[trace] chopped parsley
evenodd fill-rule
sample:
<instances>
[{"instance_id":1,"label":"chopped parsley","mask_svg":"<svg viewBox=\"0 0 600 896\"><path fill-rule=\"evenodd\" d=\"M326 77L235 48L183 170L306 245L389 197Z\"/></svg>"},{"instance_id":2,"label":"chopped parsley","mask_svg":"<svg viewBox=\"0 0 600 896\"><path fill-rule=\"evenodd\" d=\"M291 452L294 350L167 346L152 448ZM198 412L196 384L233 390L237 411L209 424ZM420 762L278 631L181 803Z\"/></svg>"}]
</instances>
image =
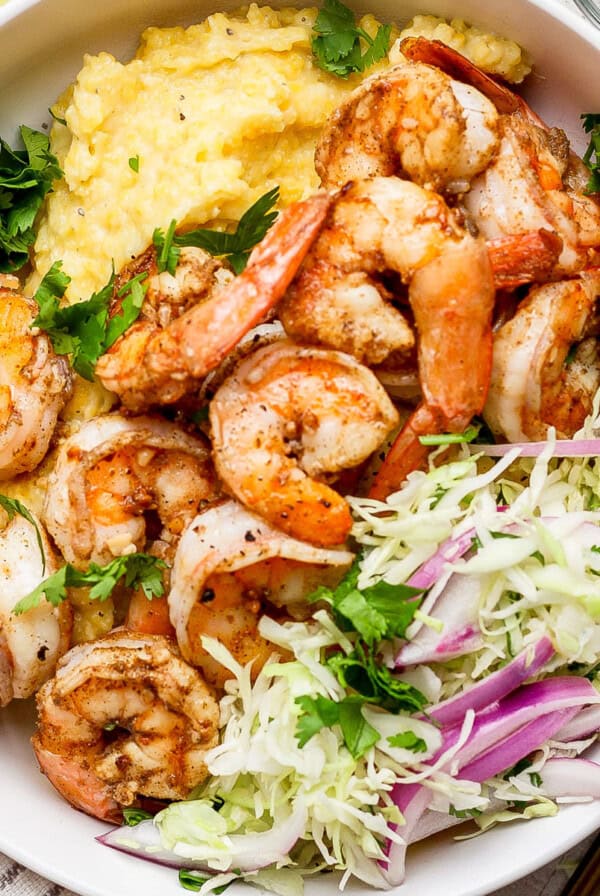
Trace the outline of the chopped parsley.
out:
<instances>
[{"instance_id":1,"label":"chopped parsley","mask_svg":"<svg viewBox=\"0 0 600 896\"><path fill-rule=\"evenodd\" d=\"M296 701L303 711L298 721L296 735L302 747L322 727L340 726L346 746L356 759L364 753L379 740L379 734L363 717L362 708L366 703L375 704L390 712L410 712L421 711L427 703L427 698L414 686L397 678L381 661L378 649L380 641L404 636L421 602L419 590L403 585L392 585L382 581L361 590L358 586L361 559L360 554L336 588L332 589L322 586L311 595L310 601L325 601L330 605L337 623L347 631L355 631L359 636L351 653L337 651L329 654L325 662L336 676L341 685L353 693L338 702L320 696L316 698L300 697ZM427 747L410 731L400 736L397 745L420 751Z\"/></svg>"},{"instance_id":2,"label":"chopped parsley","mask_svg":"<svg viewBox=\"0 0 600 896\"><path fill-rule=\"evenodd\" d=\"M139 171L139 165L140 159L139 154L135 156L130 158L129 158L128 162L130 169L136 173L140 172Z\"/></svg>"},{"instance_id":3,"label":"chopped parsley","mask_svg":"<svg viewBox=\"0 0 600 896\"><path fill-rule=\"evenodd\" d=\"M155 229L152 237L156 252L156 260L158 272L161 273L166 271L174 276L180 254L180 250L174 243L176 222L173 218L166 232L162 231L159 227Z\"/></svg>"},{"instance_id":4,"label":"chopped parsley","mask_svg":"<svg viewBox=\"0 0 600 896\"><path fill-rule=\"evenodd\" d=\"M40 530L37 523L26 506L16 499L12 499L4 495L0 495L0 505L8 515L9 521L12 521L17 514L22 517L34 527L36 534L36 538L42 560L42 571L44 574L46 567L46 562L44 548Z\"/></svg>"},{"instance_id":5,"label":"chopped parsley","mask_svg":"<svg viewBox=\"0 0 600 896\"><path fill-rule=\"evenodd\" d=\"M275 187L259 198L242 216L234 232L229 232L206 229L195 229L179 234L174 234L174 221L168 231L173 229L171 250L179 251L178 247L192 246L204 249L214 256L225 258L231 265L236 274L240 274L244 269L251 251L254 246L261 242L279 214L274 208L279 199L279 187Z\"/></svg>"},{"instance_id":6,"label":"chopped parsley","mask_svg":"<svg viewBox=\"0 0 600 896\"><path fill-rule=\"evenodd\" d=\"M33 224L45 196L52 188L53 182L62 177L63 173L55 156L50 152L48 136L24 125L19 128L24 150L13 150L4 140L0 139L0 272L11 272L19 270L29 260L29 249L35 238Z\"/></svg>"},{"instance_id":7,"label":"chopped parsley","mask_svg":"<svg viewBox=\"0 0 600 896\"><path fill-rule=\"evenodd\" d=\"M590 171L590 176L585 193L596 193L600 192L600 113L588 113L581 115L584 131L590 135L589 144L583 159Z\"/></svg>"},{"instance_id":8,"label":"chopped parsley","mask_svg":"<svg viewBox=\"0 0 600 896\"><path fill-rule=\"evenodd\" d=\"M119 313L109 317L109 309L114 294L115 278L114 270L106 285L88 300L60 308L60 302L71 279L62 269L62 261L57 261L51 267L41 282L34 296L40 310L31 325L47 332L57 353L70 355L73 368L85 379L93 381L95 365L99 357L107 351L116 340L139 316L147 287L144 283L147 273L141 273L124 284L117 294L122 300Z\"/></svg>"},{"instance_id":9,"label":"chopped parsley","mask_svg":"<svg viewBox=\"0 0 600 896\"><path fill-rule=\"evenodd\" d=\"M90 587L89 598L102 601L108 598L119 581L124 578L124 585L129 588L141 588L148 599L162 596L164 592L162 572L166 567L164 561L143 553L135 553L116 558L103 566L91 562L87 571L83 572L68 563L37 586L31 593L20 600L13 609L13 613L18 615L38 606L44 598L54 606L58 606L67 596L67 589L73 587Z\"/></svg>"},{"instance_id":10,"label":"chopped parsley","mask_svg":"<svg viewBox=\"0 0 600 896\"><path fill-rule=\"evenodd\" d=\"M419 437L419 442L425 446L438 446L454 444L470 443L479 436L480 427L477 425L471 425L465 429L463 433L451 433L424 435Z\"/></svg>"},{"instance_id":11,"label":"chopped parsley","mask_svg":"<svg viewBox=\"0 0 600 896\"><path fill-rule=\"evenodd\" d=\"M312 50L317 63L323 70L344 78L355 72L362 72L387 55L390 41L391 25L381 25L374 39L365 31L357 26L354 13L339 0L325 0L312 28L316 33L312 40Z\"/></svg>"},{"instance_id":12,"label":"chopped parsley","mask_svg":"<svg viewBox=\"0 0 600 896\"><path fill-rule=\"evenodd\" d=\"M419 737L412 731L404 731L392 736L388 737L388 742L391 746L411 750L415 752L425 752L427 749L427 745L424 739Z\"/></svg>"},{"instance_id":13,"label":"chopped parsley","mask_svg":"<svg viewBox=\"0 0 600 896\"><path fill-rule=\"evenodd\" d=\"M128 826L135 826L139 824L143 821L148 820L154 817L153 814L138 808L123 808L122 812L124 824Z\"/></svg>"}]
</instances>

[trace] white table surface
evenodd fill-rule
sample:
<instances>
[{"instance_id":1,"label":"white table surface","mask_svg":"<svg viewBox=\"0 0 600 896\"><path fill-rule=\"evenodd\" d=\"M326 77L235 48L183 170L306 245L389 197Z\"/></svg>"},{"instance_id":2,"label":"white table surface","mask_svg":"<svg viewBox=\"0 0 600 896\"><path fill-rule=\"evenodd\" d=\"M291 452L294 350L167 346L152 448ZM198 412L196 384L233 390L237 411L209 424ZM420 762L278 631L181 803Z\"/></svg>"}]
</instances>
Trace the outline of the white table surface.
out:
<instances>
[{"instance_id":1,"label":"white table surface","mask_svg":"<svg viewBox=\"0 0 600 896\"><path fill-rule=\"evenodd\" d=\"M554 862L540 869L533 874L495 892L492 896L559 896L573 871L593 839L591 836ZM46 880L0 853L0 894L10 894L10 896L78 896L72 892ZM566 6L576 10L573 0L560 0ZM0 4L11 0L0 0Z\"/></svg>"}]
</instances>

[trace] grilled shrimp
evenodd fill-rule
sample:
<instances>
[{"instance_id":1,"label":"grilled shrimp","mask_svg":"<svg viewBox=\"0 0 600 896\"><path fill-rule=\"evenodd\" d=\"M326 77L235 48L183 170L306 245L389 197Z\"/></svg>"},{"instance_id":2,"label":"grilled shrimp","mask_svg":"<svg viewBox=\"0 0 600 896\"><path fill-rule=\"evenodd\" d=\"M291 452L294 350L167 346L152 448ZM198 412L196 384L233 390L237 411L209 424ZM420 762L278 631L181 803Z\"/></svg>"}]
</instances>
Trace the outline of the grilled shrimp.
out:
<instances>
[{"instance_id":1,"label":"grilled shrimp","mask_svg":"<svg viewBox=\"0 0 600 896\"><path fill-rule=\"evenodd\" d=\"M97 362L96 373L106 388L118 395L125 406L138 412L155 405L173 403L197 386L199 380L216 367L247 332L261 320L283 295L325 217L330 201L328 194L321 193L284 210L262 242L255 248L243 273L217 289L216 269L212 274L206 267L201 274L187 272L192 254L183 255L185 270L174 283L163 276L158 286L159 294L167 284L177 297L164 321L157 315L148 314L133 324ZM173 305L188 305L189 299L181 300L181 294L194 296L194 279L201 280L200 300L172 320ZM162 300L157 303L163 310L169 303Z\"/></svg>"},{"instance_id":2,"label":"grilled shrimp","mask_svg":"<svg viewBox=\"0 0 600 896\"><path fill-rule=\"evenodd\" d=\"M0 706L6 705L12 698L29 698L53 673L59 658L70 646L72 611L67 601L55 607L43 598L38 606L18 615L13 614L13 609L18 602L58 569L52 549L40 523L36 519L36 525L18 514L9 521L6 512L1 509L2 527L0 534L0 666ZM38 534L43 550L42 554L38 540Z\"/></svg>"},{"instance_id":3,"label":"grilled shrimp","mask_svg":"<svg viewBox=\"0 0 600 896\"><path fill-rule=\"evenodd\" d=\"M208 446L203 438L189 436L174 424L154 417L125 418L116 414L91 419L61 445L54 471L50 476L44 514L45 522L66 560L77 565L86 565L90 560L104 564L114 557L142 549L146 539L145 512L155 510L162 525L160 537L169 542L178 536L195 515L201 502L213 500L217 492Z\"/></svg>"},{"instance_id":4,"label":"grilled shrimp","mask_svg":"<svg viewBox=\"0 0 600 896\"><path fill-rule=\"evenodd\" d=\"M284 340L261 349L240 364L234 373L221 385L211 403L210 410L215 466L226 487L245 505L294 538L325 546L343 543L351 527L351 515L346 500L321 480L325 475L355 466L376 450L397 422L397 413L382 387L372 373L349 356L334 351L301 347Z\"/></svg>"},{"instance_id":5,"label":"grilled shrimp","mask_svg":"<svg viewBox=\"0 0 600 896\"><path fill-rule=\"evenodd\" d=\"M72 377L67 359L56 355L46 334L33 332L30 327L38 311L36 303L20 294L18 279L9 275L0 275L0 481L36 469L45 455L56 426L58 415L71 395Z\"/></svg>"},{"instance_id":6,"label":"grilled shrimp","mask_svg":"<svg viewBox=\"0 0 600 896\"><path fill-rule=\"evenodd\" d=\"M478 91L449 77L439 70L428 65L407 61L365 80L335 112L326 126L316 150L315 165L324 187L341 186L348 181L380 175L399 175L437 191L462 192L473 178L487 166L495 151L497 143L496 124L498 116L494 105Z\"/></svg>"},{"instance_id":7,"label":"grilled shrimp","mask_svg":"<svg viewBox=\"0 0 600 896\"><path fill-rule=\"evenodd\" d=\"M459 53L437 41L409 38L401 43L401 51L411 59L436 65L452 77L461 80L485 94L494 104L500 114L498 122L499 144L493 160L472 182L462 204L472 222L486 238L493 239L538 230L554 231L563 242L563 249L555 266L548 273L547 279L578 272L593 260L600 245L600 206L594 197L584 194L589 175L582 162L570 148L566 135L558 129L548 127L521 98L480 70Z\"/></svg>"},{"instance_id":8,"label":"grilled shrimp","mask_svg":"<svg viewBox=\"0 0 600 896\"><path fill-rule=\"evenodd\" d=\"M325 224L279 308L279 316L289 336L303 342L331 347L348 353L367 365L381 365L391 353L409 353L415 343L413 328L403 313L391 303L392 295L381 279L393 272L408 286L408 304L413 306L413 293L419 305L423 300L419 272L447 253L464 251L466 264L468 247L476 243L458 223L455 215L440 196L410 182L394 177L376 177L347 185L336 197ZM449 304L456 301L453 293L455 270L445 276L443 261L440 266L443 285L439 287L439 299L446 293Z\"/></svg>"},{"instance_id":9,"label":"grilled shrimp","mask_svg":"<svg viewBox=\"0 0 600 896\"><path fill-rule=\"evenodd\" d=\"M192 665L201 667L208 681L221 685L231 674L203 649L200 639L203 634L221 641L241 664L253 660L252 672L256 675L273 651L273 647L259 633L257 627L265 600L277 606L297 605L320 584L326 584L330 575L336 583L354 556L345 550L319 548L286 535L234 501L226 501L198 515L180 539L174 560L169 597L170 613L182 654Z\"/></svg>"},{"instance_id":10,"label":"grilled shrimp","mask_svg":"<svg viewBox=\"0 0 600 896\"><path fill-rule=\"evenodd\" d=\"M556 427L559 437L571 437L581 426L592 409L593 398L600 384L600 365L595 308L600 291L600 271L596 269L575 278L532 288L518 307L514 316L495 333L490 388L484 411L486 421L494 433L514 442L546 439L549 425Z\"/></svg>"},{"instance_id":11,"label":"grilled shrimp","mask_svg":"<svg viewBox=\"0 0 600 896\"><path fill-rule=\"evenodd\" d=\"M37 694L38 727L32 741L40 767L60 794L77 808L95 817L113 821L121 821L121 808L134 805L140 796L162 799L182 799L208 775L204 760L205 752L217 743L218 707L200 674L181 659L169 641L161 636L137 635L121 630L116 630L98 641L75 647L61 659L55 677L46 683Z\"/></svg>"}]
</instances>

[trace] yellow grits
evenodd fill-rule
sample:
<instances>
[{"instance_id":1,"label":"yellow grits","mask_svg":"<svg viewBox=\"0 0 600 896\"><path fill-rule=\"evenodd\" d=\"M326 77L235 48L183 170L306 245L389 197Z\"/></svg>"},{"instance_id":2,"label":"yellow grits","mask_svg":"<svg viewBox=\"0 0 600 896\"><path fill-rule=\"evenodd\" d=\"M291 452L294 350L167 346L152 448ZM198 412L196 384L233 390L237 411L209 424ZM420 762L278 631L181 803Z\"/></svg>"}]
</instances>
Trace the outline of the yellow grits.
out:
<instances>
[{"instance_id":1,"label":"yellow grits","mask_svg":"<svg viewBox=\"0 0 600 896\"><path fill-rule=\"evenodd\" d=\"M246 12L230 15L218 13L191 28L146 29L135 59L124 65L107 53L87 57L73 87L53 107L54 114L67 122L53 125L52 146L66 175L49 198L36 241L34 271L28 287L35 288L52 263L60 258L72 281L67 295L70 302L84 299L106 283L114 263L116 270L149 245L155 227L167 228L173 218L178 224L223 225L237 220L257 198L278 184L283 205L311 194L319 185L312 161L316 140L327 117L361 79L360 75L344 80L324 72L313 64L310 43L316 9L273 9L251 5ZM374 35L378 25L372 17L364 17L360 25Z\"/></svg>"}]
</instances>

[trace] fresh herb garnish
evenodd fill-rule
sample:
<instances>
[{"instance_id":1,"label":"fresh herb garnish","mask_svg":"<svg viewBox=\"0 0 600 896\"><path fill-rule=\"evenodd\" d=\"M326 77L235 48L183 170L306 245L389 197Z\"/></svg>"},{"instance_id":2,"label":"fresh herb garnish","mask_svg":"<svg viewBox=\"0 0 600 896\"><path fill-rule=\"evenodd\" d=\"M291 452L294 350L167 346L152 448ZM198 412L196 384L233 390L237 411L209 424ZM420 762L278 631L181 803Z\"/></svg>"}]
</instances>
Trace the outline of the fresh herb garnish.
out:
<instances>
[{"instance_id":1,"label":"fresh herb garnish","mask_svg":"<svg viewBox=\"0 0 600 896\"><path fill-rule=\"evenodd\" d=\"M62 177L63 173L55 156L50 152L48 136L23 125L19 131L25 150L13 150L4 140L0 139L0 272L12 272L20 269L29 260L29 247L33 244L35 237L33 226L35 218L45 196L51 189L54 181Z\"/></svg>"},{"instance_id":2,"label":"fresh herb garnish","mask_svg":"<svg viewBox=\"0 0 600 896\"><path fill-rule=\"evenodd\" d=\"M453 805L449 805L448 814L455 817L459 819L466 819L479 817L482 813L481 809L474 808L462 810L457 810Z\"/></svg>"},{"instance_id":3,"label":"fresh herb garnish","mask_svg":"<svg viewBox=\"0 0 600 896\"><path fill-rule=\"evenodd\" d=\"M581 115L584 131L590 135L589 144L583 157L583 161L590 170L590 177L585 190L586 194L600 192L600 113L588 113Z\"/></svg>"},{"instance_id":4,"label":"fresh herb garnish","mask_svg":"<svg viewBox=\"0 0 600 896\"><path fill-rule=\"evenodd\" d=\"M362 708L365 702L359 697L349 696L338 702L320 695L315 698L308 696L301 696L295 699L295 703L303 710L299 718L296 731L299 746L303 747L313 736L324 727L339 725L346 746L354 758L359 758L378 742L380 733L363 717Z\"/></svg>"},{"instance_id":5,"label":"fresh herb garnish","mask_svg":"<svg viewBox=\"0 0 600 896\"><path fill-rule=\"evenodd\" d=\"M315 21L313 29L316 33L312 40L312 50L318 65L324 70L343 78L354 72L362 72L386 56L389 47L391 31L391 25L381 25L374 39L356 24L354 13L339 0L326 0ZM366 43L366 51L362 51Z\"/></svg>"},{"instance_id":6,"label":"fresh herb garnish","mask_svg":"<svg viewBox=\"0 0 600 896\"><path fill-rule=\"evenodd\" d=\"M36 538L42 560L42 573L44 573L46 568L46 559L41 534L37 523L26 506L16 499L13 499L0 494L0 505L6 512L11 522L17 513L21 516L34 527L36 534Z\"/></svg>"},{"instance_id":7,"label":"fresh herb garnish","mask_svg":"<svg viewBox=\"0 0 600 896\"><path fill-rule=\"evenodd\" d=\"M139 165L140 159L139 154L129 158L128 162L130 169L136 173L140 172L139 171Z\"/></svg>"},{"instance_id":8,"label":"fresh herb garnish","mask_svg":"<svg viewBox=\"0 0 600 896\"><path fill-rule=\"evenodd\" d=\"M50 108L49 106L48 111L53 120L60 124L64 125L62 126L67 126L67 123L65 119L60 117L56 115L51 106Z\"/></svg>"},{"instance_id":9,"label":"fresh herb garnish","mask_svg":"<svg viewBox=\"0 0 600 896\"><path fill-rule=\"evenodd\" d=\"M154 817L152 814L144 810L136 808L123 808L122 812L124 824L132 827L137 825L144 821Z\"/></svg>"},{"instance_id":10,"label":"fresh herb garnish","mask_svg":"<svg viewBox=\"0 0 600 896\"><path fill-rule=\"evenodd\" d=\"M420 604L421 590L405 585L392 585L383 581L359 591L357 584L360 571L361 555L358 555L344 577L334 590L321 585L308 599L312 602L320 600L329 603L339 624L357 631L367 644L371 645L380 640L404 636L407 628Z\"/></svg>"},{"instance_id":11,"label":"fresh herb garnish","mask_svg":"<svg viewBox=\"0 0 600 896\"><path fill-rule=\"evenodd\" d=\"M404 731L387 738L388 742L391 746L411 750L414 752L426 752L427 748L427 745L424 739L419 737L412 731Z\"/></svg>"},{"instance_id":12,"label":"fresh herb garnish","mask_svg":"<svg viewBox=\"0 0 600 896\"><path fill-rule=\"evenodd\" d=\"M410 712L421 711L427 702L427 698L414 686L393 676L391 670L386 667L374 653L359 642L354 650L348 655L340 651L332 654L327 658L327 665L334 673L342 685L355 691L367 702L374 703L391 712L405 711Z\"/></svg>"},{"instance_id":13,"label":"fresh herb garnish","mask_svg":"<svg viewBox=\"0 0 600 896\"><path fill-rule=\"evenodd\" d=\"M88 571L82 572L68 563L51 576L39 584L31 593L20 600L13 609L14 614L18 615L38 606L44 597L54 606L58 606L67 596L67 589L73 587L90 587L89 598L102 601L108 598L119 581L124 577L124 585L129 588L141 588L148 599L162 596L164 592L162 572L166 567L164 561L143 553L136 553L116 558L103 566L91 562Z\"/></svg>"},{"instance_id":14,"label":"fresh herb garnish","mask_svg":"<svg viewBox=\"0 0 600 896\"><path fill-rule=\"evenodd\" d=\"M245 267L252 248L262 240L277 217L278 212L273 209L279 199L279 187L275 187L257 200L241 217L234 232L226 232L207 229L197 229L174 235L173 240L176 247L193 246L204 249L214 256L227 258L236 274L240 274Z\"/></svg>"},{"instance_id":15,"label":"fresh herb garnish","mask_svg":"<svg viewBox=\"0 0 600 896\"><path fill-rule=\"evenodd\" d=\"M109 309L114 290L115 276L114 271L107 284L88 300L60 308L60 301L72 279L62 271L62 261L57 261L51 267L41 282L34 297L40 311L31 325L47 332L57 353L70 355L73 368L85 379L93 381L95 364L100 356L107 351L116 340L139 316L147 287L143 281L148 275L143 273L131 279L119 290L118 295L123 298L119 313L109 318Z\"/></svg>"},{"instance_id":16,"label":"fresh herb garnish","mask_svg":"<svg viewBox=\"0 0 600 896\"><path fill-rule=\"evenodd\" d=\"M211 879L205 874L193 870L179 869L179 884L185 889L196 892L200 890L204 884ZM211 889L211 893L221 894L228 888L233 881L227 883Z\"/></svg>"},{"instance_id":17,"label":"fresh herb garnish","mask_svg":"<svg viewBox=\"0 0 600 896\"><path fill-rule=\"evenodd\" d=\"M478 435L481 428L477 425L472 425L466 428L463 433L451 433L424 435L419 437L419 442L425 446L438 446L454 444L471 443Z\"/></svg>"},{"instance_id":18,"label":"fresh herb garnish","mask_svg":"<svg viewBox=\"0 0 600 896\"><path fill-rule=\"evenodd\" d=\"M173 218L166 232L157 227L154 231L152 239L156 250L156 260L158 272L161 273L166 271L172 275L176 274L175 273L180 254L180 250L174 243L176 222Z\"/></svg>"}]
</instances>

